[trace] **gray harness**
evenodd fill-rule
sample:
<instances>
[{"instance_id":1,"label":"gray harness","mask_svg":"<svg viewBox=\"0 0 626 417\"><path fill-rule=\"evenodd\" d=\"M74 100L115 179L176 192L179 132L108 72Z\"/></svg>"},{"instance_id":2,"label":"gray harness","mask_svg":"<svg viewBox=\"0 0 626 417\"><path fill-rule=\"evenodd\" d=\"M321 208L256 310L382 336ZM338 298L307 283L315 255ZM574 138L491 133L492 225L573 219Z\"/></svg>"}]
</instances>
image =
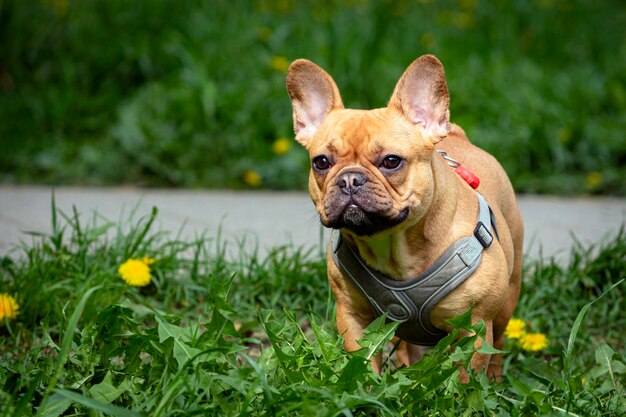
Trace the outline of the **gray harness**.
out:
<instances>
[{"instance_id":1,"label":"gray harness","mask_svg":"<svg viewBox=\"0 0 626 417\"><path fill-rule=\"evenodd\" d=\"M494 216L487 202L481 194L477 193L479 208L479 213L477 225L472 236L462 238L456 242L430 267L420 275L411 279L400 281L392 279L369 267L360 256L356 247L343 239L340 233L334 232L331 237L332 254L334 261L344 276L351 280L369 302L377 315L387 314L389 320L401 323L395 335L410 343L427 346L433 346L447 334L433 325L430 320L430 311L444 297L467 279L479 266L483 250L491 245L493 237L489 229L490 225L498 238Z\"/></svg>"}]
</instances>

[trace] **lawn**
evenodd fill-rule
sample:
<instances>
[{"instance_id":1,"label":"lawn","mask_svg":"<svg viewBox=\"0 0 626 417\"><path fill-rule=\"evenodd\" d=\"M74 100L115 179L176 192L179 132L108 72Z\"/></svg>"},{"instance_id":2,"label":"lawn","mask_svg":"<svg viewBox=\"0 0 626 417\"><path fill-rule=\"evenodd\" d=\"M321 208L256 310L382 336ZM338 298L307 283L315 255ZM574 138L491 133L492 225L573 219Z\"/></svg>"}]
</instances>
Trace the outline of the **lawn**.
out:
<instances>
[{"instance_id":1,"label":"lawn","mask_svg":"<svg viewBox=\"0 0 626 417\"><path fill-rule=\"evenodd\" d=\"M216 188L305 189L309 155L293 141L291 110L285 89L285 73L291 60L305 57L319 63L334 76L349 108L384 107L404 69L420 54L435 53L445 65L450 90L452 120L463 126L473 141L499 158L519 192L626 195L626 3L620 0L444 0L296 1L292 0L182 1L173 0L143 1L0 0L0 141L0 181L6 183L86 184L122 184Z\"/></svg>"},{"instance_id":2,"label":"lawn","mask_svg":"<svg viewBox=\"0 0 626 417\"><path fill-rule=\"evenodd\" d=\"M53 209L51 234L35 234L31 241L0 257L0 335L0 415L13 416L107 415L144 416L414 416L422 415L559 416L622 416L626 414L626 313L626 230L622 227L613 238L594 248L576 247L567 266L548 260L526 261L522 296L515 317L525 322L525 333L546 335L548 346L521 346L519 339L509 338L505 351L505 377L501 383L488 382L482 374L474 374L467 385L458 384L456 362L466 362L473 352L472 337L454 341L454 334L440 343L423 360L408 368L396 369L389 342L395 326L379 321L372 324L361 342L363 349L350 355L343 351L334 324L334 308L325 277L325 264L319 248L278 247L265 256L240 250L237 258L224 255L239 244L219 236L208 236L186 243L153 229L157 211L116 224L95 215L90 221L80 220L76 213L58 213ZM366 359L382 348L387 363L380 376L371 371ZM468 328L467 316L455 319L456 328ZM484 329L480 323L473 327L479 335ZM131 286L147 279L148 286Z\"/></svg>"},{"instance_id":3,"label":"lawn","mask_svg":"<svg viewBox=\"0 0 626 417\"><path fill-rule=\"evenodd\" d=\"M140 1L0 0L0 183L76 184L249 189L306 189L308 154L293 142L291 111L284 84L289 61L303 56L321 64L335 77L347 105L360 109L384 106L403 70L421 53L435 53L444 63L450 88L452 120L462 125L473 141L501 160L518 192L626 195L626 4L622 1L563 0L329 1ZM522 296L515 315L526 336L506 341L503 382L490 382L481 374L472 374L469 384L459 384L457 363L466 363L474 352L473 340L484 332L481 322L472 327L477 336L457 340L458 330L471 327L465 315L453 320L457 330L414 366L397 369L390 340L395 326L379 320L370 326L357 353L345 353L334 325L334 305L326 279L324 256L320 247L278 247L263 255L219 233L184 242L154 228L158 210L120 222L58 211L52 206L50 234L33 233L25 243L0 256L0 415L5 416L446 416L626 416L626 226L597 247L575 247L567 264L526 258ZM372 372L367 359L382 349L386 366L381 376ZM531 335L547 338L547 345L527 343Z\"/></svg>"}]
</instances>

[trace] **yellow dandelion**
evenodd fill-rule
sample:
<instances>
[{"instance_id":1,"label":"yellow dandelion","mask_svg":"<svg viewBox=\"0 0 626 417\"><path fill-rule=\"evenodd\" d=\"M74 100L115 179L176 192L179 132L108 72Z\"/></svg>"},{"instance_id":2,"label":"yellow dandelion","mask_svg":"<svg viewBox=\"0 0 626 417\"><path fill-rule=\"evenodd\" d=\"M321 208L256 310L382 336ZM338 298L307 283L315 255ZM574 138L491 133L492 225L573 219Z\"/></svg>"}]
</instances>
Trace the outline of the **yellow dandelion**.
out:
<instances>
[{"instance_id":1,"label":"yellow dandelion","mask_svg":"<svg viewBox=\"0 0 626 417\"><path fill-rule=\"evenodd\" d=\"M437 42L437 40L435 36L432 32L426 32L420 36L420 43L424 48L428 49L432 49L436 46Z\"/></svg>"},{"instance_id":2,"label":"yellow dandelion","mask_svg":"<svg viewBox=\"0 0 626 417\"><path fill-rule=\"evenodd\" d=\"M476 0L459 0L459 2L458 2L460 7L465 10L472 10L476 8L478 3L478 1Z\"/></svg>"},{"instance_id":3,"label":"yellow dandelion","mask_svg":"<svg viewBox=\"0 0 626 417\"><path fill-rule=\"evenodd\" d=\"M140 260L147 265L151 265L157 261L155 259L150 257L145 257L145 256Z\"/></svg>"},{"instance_id":4,"label":"yellow dandelion","mask_svg":"<svg viewBox=\"0 0 626 417\"><path fill-rule=\"evenodd\" d=\"M522 336L519 340L520 345L524 350L533 351L538 351L544 349L548 346L548 340L545 334L539 333L527 333Z\"/></svg>"},{"instance_id":5,"label":"yellow dandelion","mask_svg":"<svg viewBox=\"0 0 626 417\"><path fill-rule=\"evenodd\" d=\"M15 319L19 312L19 306L14 297L6 293L2 293L0 296L0 321L5 319Z\"/></svg>"},{"instance_id":6,"label":"yellow dandelion","mask_svg":"<svg viewBox=\"0 0 626 417\"><path fill-rule=\"evenodd\" d=\"M586 176L585 180L585 184L586 184L588 188L595 188L601 184L603 180L603 178L602 173L595 171L590 173Z\"/></svg>"},{"instance_id":7,"label":"yellow dandelion","mask_svg":"<svg viewBox=\"0 0 626 417\"><path fill-rule=\"evenodd\" d=\"M287 153L291 147L292 141L286 138L279 138L273 143L272 148L273 152L277 155L281 155Z\"/></svg>"},{"instance_id":8,"label":"yellow dandelion","mask_svg":"<svg viewBox=\"0 0 626 417\"><path fill-rule=\"evenodd\" d=\"M271 38L272 34L273 33L271 28L264 26L259 28L257 32L258 36L258 37L261 41L266 42Z\"/></svg>"},{"instance_id":9,"label":"yellow dandelion","mask_svg":"<svg viewBox=\"0 0 626 417\"><path fill-rule=\"evenodd\" d=\"M276 70L281 72L286 73L289 67L290 63L288 59L282 56L273 56L270 61L270 66Z\"/></svg>"},{"instance_id":10,"label":"yellow dandelion","mask_svg":"<svg viewBox=\"0 0 626 417\"><path fill-rule=\"evenodd\" d=\"M563 127L563 128L559 130L557 135L560 142L564 144L569 143L572 137L572 130L566 127Z\"/></svg>"},{"instance_id":11,"label":"yellow dandelion","mask_svg":"<svg viewBox=\"0 0 626 417\"><path fill-rule=\"evenodd\" d=\"M526 324L523 320L515 318L511 318L508 323L504 335L511 339L519 339L525 335L525 330Z\"/></svg>"},{"instance_id":12,"label":"yellow dandelion","mask_svg":"<svg viewBox=\"0 0 626 417\"><path fill-rule=\"evenodd\" d=\"M123 280L129 285L141 287L148 285L151 280L150 266L143 260L137 259L129 259L119 266L118 272Z\"/></svg>"},{"instance_id":13,"label":"yellow dandelion","mask_svg":"<svg viewBox=\"0 0 626 417\"><path fill-rule=\"evenodd\" d=\"M471 29L474 24L474 19L473 15L469 12L458 12L453 15L453 23L457 28L462 29Z\"/></svg>"},{"instance_id":14,"label":"yellow dandelion","mask_svg":"<svg viewBox=\"0 0 626 417\"><path fill-rule=\"evenodd\" d=\"M66 15L67 14L68 6L68 0L45 0L41 2L52 8L52 9L54 13L57 17L62 17Z\"/></svg>"},{"instance_id":15,"label":"yellow dandelion","mask_svg":"<svg viewBox=\"0 0 626 417\"><path fill-rule=\"evenodd\" d=\"M535 2L540 8L547 9L552 9L555 7L556 1L554 0L539 0Z\"/></svg>"},{"instance_id":16,"label":"yellow dandelion","mask_svg":"<svg viewBox=\"0 0 626 417\"><path fill-rule=\"evenodd\" d=\"M243 173L242 178L245 184L252 187L257 187L261 184L262 180L262 179L261 175L257 172L252 170L248 170Z\"/></svg>"}]
</instances>

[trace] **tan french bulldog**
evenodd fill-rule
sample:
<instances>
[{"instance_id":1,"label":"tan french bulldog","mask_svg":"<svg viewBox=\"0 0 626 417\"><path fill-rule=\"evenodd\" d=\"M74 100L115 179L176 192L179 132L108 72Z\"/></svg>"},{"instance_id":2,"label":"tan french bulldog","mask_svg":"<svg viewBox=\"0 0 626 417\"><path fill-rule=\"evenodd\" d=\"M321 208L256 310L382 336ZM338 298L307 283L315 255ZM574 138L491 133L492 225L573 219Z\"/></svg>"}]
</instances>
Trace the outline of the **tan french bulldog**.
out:
<instances>
[{"instance_id":1,"label":"tan french bulldog","mask_svg":"<svg viewBox=\"0 0 626 417\"><path fill-rule=\"evenodd\" d=\"M328 277L337 305L337 325L348 351L359 349L357 341L363 334L363 329L384 311L402 321L412 314L412 323L404 330L396 358L401 365L409 365L422 356L417 326L430 334L450 332L451 326L445 321L472 309L472 322L485 321L487 328L485 342L500 350L504 345L503 333L515 307L520 292L522 259L523 225L511 184L500 164L491 156L471 143L461 128L449 122L449 97L442 64L433 55L423 55L410 65L397 84L387 107L373 110L345 110L336 83L324 70L312 62L300 59L292 62L287 75L287 89L292 103L296 138L310 153L312 164L309 182L309 191L324 226L339 230L341 242L353 252L353 263L363 269L354 271L337 257L337 249L331 242L328 258ZM418 283L429 279L432 272L453 260L469 275L450 284L447 294L438 293L437 284L426 290L427 310L393 290L405 282ZM487 370L489 377L501 375L500 357L476 353L471 360L472 370ZM481 179L476 191L451 168L455 159ZM378 280L379 284L359 284L358 275L386 276ZM381 355L372 360L373 369L381 371ZM489 206L479 204L478 193L484 197ZM461 380L467 380L467 373L462 369ZM486 209L491 221L484 222Z\"/></svg>"}]
</instances>

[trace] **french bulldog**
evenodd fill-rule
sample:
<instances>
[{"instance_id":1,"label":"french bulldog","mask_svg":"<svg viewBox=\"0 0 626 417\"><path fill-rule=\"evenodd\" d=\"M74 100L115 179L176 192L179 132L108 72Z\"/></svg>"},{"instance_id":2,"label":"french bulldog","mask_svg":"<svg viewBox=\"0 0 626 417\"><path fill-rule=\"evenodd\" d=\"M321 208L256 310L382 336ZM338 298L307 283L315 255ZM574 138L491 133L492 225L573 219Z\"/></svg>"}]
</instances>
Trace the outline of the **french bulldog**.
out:
<instances>
[{"instance_id":1,"label":"french bulldog","mask_svg":"<svg viewBox=\"0 0 626 417\"><path fill-rule=\"evenodd\" d=\"M426 317L413 318L413 322L430 321L421 327L446 333L452 330L448 320L471 310L472 322L485 321L486 336L476 340L476 349L486 342L497 349L503 349L505 329L518 300L521 284L523 225L512 186L504 170L494 157L472 144L461 127L450 123L449 98L443 66L434 55L423 55L413 62L398 81L386 107L372 110L345 109L337 85L328 73L308 60L298 59L289 66L286 83L293 110L295 139L308 150L311 160L309 192L324 226L334 229L342 243L351 250L363 269L355 272L339 262L332 242L329 247L327 263L328 278L336 303L336 323L347 351L357 350L364 330L382 311L398 315L419 313L420 306L407 308L404 302L381 306L378 294L410 281L417 283L427 272L440 267L442 257L452 259L471 257L473 271L460 282L455 282L446 294L430 298ZM420 358L423 352L411 326L404 330L396 355L399 365L409 365ZM474 353L469 367L475 371L485 370L492 379L501 376L501 356ZM382 286L370 288L369 295L355 279L369 273L385 276ZM476 190L451 167L461 165L481 181ZM477 250L454 250L469 239L480 242ZM381 354L371 360L374 371L381 372ZM485 206L490 220L476 223L480 217L484 218ZM461 369L460 380L468 380L467 370ZM487 204L478 204L478 193Z\"/></svg>"}]
</instances>

